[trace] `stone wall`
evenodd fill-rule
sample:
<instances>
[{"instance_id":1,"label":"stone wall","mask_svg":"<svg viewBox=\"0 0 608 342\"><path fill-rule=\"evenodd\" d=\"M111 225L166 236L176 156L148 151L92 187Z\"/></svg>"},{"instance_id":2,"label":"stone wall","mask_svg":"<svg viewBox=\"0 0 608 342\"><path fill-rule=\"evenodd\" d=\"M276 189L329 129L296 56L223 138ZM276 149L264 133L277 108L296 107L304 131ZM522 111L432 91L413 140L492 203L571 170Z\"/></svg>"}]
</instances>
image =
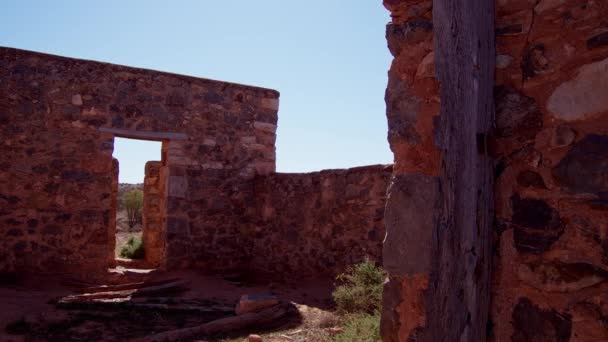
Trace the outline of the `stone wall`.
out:
<instances>
[{"instance_id":1,"label":"stone wall","mask_svg":"<svg viewBox=\"0 0 608 342\"><path fill-rule=\"evenodd\" d=\"M79 60L8 48L0 48L0 131L3 138L0 144L0 269L6 271L25 269L46 271L95 270L108 266L111 259L108 247L114 237L108 234L112 218L112 156L114 136L165 141L166 180L164 204L167 208L166 227L166 266L187 266L203 250L220 263L231 263L240 250L238 235L245 195L254 175L273 173L275 168L275 137L279 93L273 90L96 62ZM208 236L223 240L216 251L209 247Z\"/></svg>"},{"instance_id":2,"label":"stone wall","mask_svg":"<svg viewBox=\"0 0 608 342\"><path fill-rule=\"evenodd\" d=\"M488 327L489 339L497 341L591 341L608 339L608 329L603 323L608 314L606 291L608 287L608 216L606 212L608 141L608 29L605 19L608 14L608 4L604 1L570 0L542 0L538 1L496 0L496 44L495 129L487 138L478 140L480 151L488 150L494 158L494 179L495 216L492 279L492 302ZM391 11L392 21L387 27L388 48L395 57L391 67L386 97L390 144L395 156L394 181L389 191L386 218L388 232L384 258L392 279L385 289L382 331L385 341L402 341L419 338L427 323L426 294L433 295L434 288L425 275L429 262L436 262L429 249L432 233L425 234L438 224L432 215L422 214L433 209L434 178L444 161L437 147L435 125L441 103L451 101L440 97L434 68L432 1L385 0L384 4Z\"/></svg>"},{"instance_id":3,"label":"stone wall","mask_svg":"<svg viewBox=\"0 0 608 342\"><path fill-rule=\"evenodd\" d=\"M496 43L497 59L495 98L496 106L495 158L496 246L492 311L493 339L500 340L531 341L535 340L576 341L608 340L608 327L602 322L608 314L608 215L606 203L608 187L608 36L608 3L604 1L543 1L532 4L525 2L497 1Z\"/></svg>"},{"instance_id":4,"label":"stone wall","mask_svg":"<svg viewBox=\"0 0 608 342\"><path fill-rule=\"evenodd\" d=\"M350 265L363 261L366 257L381 264L382 243L385 233L383 222L386 191L391 175L392 166L376 165L349 169L335 170L325 170L318 172L298 174L279 173L271 175L257 177L255 181L256 205L257 215L251 219L252 230L250 234L253 242L250 252L251 261L248 267L254 270L274 273L278 275L286 274L303 276L318 275L336 275Z\"/></svg>"},{"instance_id":5,"label":"stone wall","mask_svg":"<svg viewBox=\"0 0 608 342\"><path fill-rule=\"evenodd\" d=\"M435 77L433 42L432 4L430 0L417 2L399 1L384 1L385 6L391 11L392 21L386 26L386 36L389 50L394 57L389 73L388 85L385 96L388 124L388 140L395 159L393 178L388 191L385 219L387 234L383 250L384 266L390 275L384 289L381 334L385 341L398 342L419 339L418 332L426 327L427 319L426 296L431 285L430 268L437 256L433 252L434 234L437 224L436 213L439 207L439 177L441 166L440 152L435 142L434 125L440 113L439 83Z\"/></svg>"},{"instance_id":6,"label":"stone wall","mask_svg":"<svg viewBox=\"0 0 608 342\"><path fill-rule=\"evenodd\" d=\"M107 232L108 240L106 261L105 263L112 266L114 263L116 247L117 216L119 205L118 201L119 179L119 162L116 158L112 158L112 165L111 170L112 180L110 198L110 202L109 223Z\"/></svg>"},{"instance_id":7,"label":"stone wall","mask_svg":"<svg viewBox=\"0 0 608 342\"><path fill-rule=\"evenodd\" d=\"M146 162L143 192L142 225L142 238L145 251L145 261L152 267L159 267L166 258L165 243L166 232L163 224L163 218L166 217L166 207L161 207L161 197L164 197L160 190L164 188L160 175L163 162L157 161Z\"/></svg>"},{"instance_id":8,"label":"stone wall","mask_svg":"<svg viewBox=\"0 0 608 342\"><path fill-rule=\"evenodd\" d=\"M0 252L0 271L62 271L95 273L113 263L118 162L112 158L114 136L162 141L161 162L148 162L145 169L143 237L149 264L163 268L196 267L205 272L248 270L286 275L332 275L367 257L379 263L384 232L383 219L385 192L391 173L391 166L371 166L345 170L329 170L306 174L275 174L275 135L279 94L272 90L5 48L0 48L0 128L3 138L0 148L0 233L3 237Z\"/></svg>"}]
</instances>

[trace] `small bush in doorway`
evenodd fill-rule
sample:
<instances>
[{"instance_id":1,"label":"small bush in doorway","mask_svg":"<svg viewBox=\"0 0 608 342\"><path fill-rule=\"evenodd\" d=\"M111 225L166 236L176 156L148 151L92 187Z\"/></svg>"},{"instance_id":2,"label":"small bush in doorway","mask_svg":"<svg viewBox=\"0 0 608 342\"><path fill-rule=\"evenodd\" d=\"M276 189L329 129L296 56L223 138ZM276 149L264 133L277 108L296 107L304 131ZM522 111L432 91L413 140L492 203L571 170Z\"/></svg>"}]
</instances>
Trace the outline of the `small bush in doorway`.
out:
<instances>
[{"instance_id":1,"label":"small bush in doorway","mask_svg":"<svg viewBox=\"0 0 608 342\"><path fill-rule=\"evenodd\" d=\"M142 219L143 195L143 191L138 189L134 189L129 191L124 195L123 200L123 205L127 212L128 225L132 229L137 223L141 223Z\"/></svg>"},{"instance_id":2,"label":"small bush in doorway","mask_svg":"<svg viewBox=\"0 0 608 342\"><path fill-rule=\"evenodd\" d=\"M145 255L144 251L144 247L141 238L130 237L126 244L122 247L120 252L120 256L124 258L135 259L143 259Z\"/></svg>"}]
</instances>

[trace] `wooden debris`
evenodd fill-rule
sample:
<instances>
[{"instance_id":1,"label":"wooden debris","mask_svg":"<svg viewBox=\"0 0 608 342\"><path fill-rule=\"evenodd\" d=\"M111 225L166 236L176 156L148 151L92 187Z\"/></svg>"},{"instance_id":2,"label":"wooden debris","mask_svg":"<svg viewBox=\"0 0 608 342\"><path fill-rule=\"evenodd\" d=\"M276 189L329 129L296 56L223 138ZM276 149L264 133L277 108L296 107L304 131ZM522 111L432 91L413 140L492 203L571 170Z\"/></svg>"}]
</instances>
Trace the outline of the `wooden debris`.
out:
<instances>
[{"instance_id":1,"label":"wooden debris","mask_svg":"<svg viewBox=\"0 0 608 342\"><path fill-rule=\"evenodd\" d=\"M170 279L161 280L155 281L151 281L132 283L116 285L107 285L95 286L83 288L78 292L82 293L89 293L108 292L121 291L147 287L161 285L175 282L181 280L178 278L172 278Z\"/></svg>"},{"instance_id":2,"label":"wooden debris","mask_svg":"<svg viewBox=\"0 0 608 342\"><path fill-rule=\"evenodd\" d=\"M304 329L300 329L290 332L286 333L286 335L294 335L304 332Z\"/></svg>"},{"instance_id":3,"label":"wooden debris","mask_svg":"<svg viewBox=\"0 0 608 342\"><path fill-rule=\"evenodd\" d=\"M194 327L168 331L156 334L135 340L139 342L166 342L186 340L198 336L212 335L222 333L237 331L248 327L266 325L273 322L287 314L289 308L287 304L279 304L254 313L246 313L241 315L224 318L213 321Z\"/></svg>"},{"instance_id":4,"label":"wooden debris","mask_svg":"<svg viewBox=\"0 0 608 342\"><path fill-rule=\"evenodd\" d=\"M103 300L97 300L85 302L58 302L59 307L66 309L89 310L105 309L106 310L123 310L127 309L134 310L152 310L170 312L185 312L206 313L210 313L233 314L233 307L217 305L200 305L178 304L148 303L136 303L127 300L123 301L108 301L101 299Z\"/></svg>"},{"instance_id":5,"label":"wooden debris","mask_svg":"<svg viewBox=\"0 0 608 342\"><path fill-rule=\"evenodd\" d=\"M244 295L240 297L239 302L236 307L235 311L237 315L252 312L256 312L268 307L271 307L280 303L278 297L271 295Z\"/></svg>"},{"instance_id":6,"label":"wooden debris","mask_svg":"<svg viewBox=\"0 0 608 342\"><path fill-rule=\"evenodd\" d=\"M177 297L140 297L136 298L124 297L119 298L112 298L88 299L85 301L59 301L57 304L63 308L70 309L93 308L116 309L123 309L127 308L142 309L146 308L167 311L187 311L214 312L233 313L232 306L225 305L221 303L205 300L189 299L185 299Z\"/></svg>"},{"instance_id":7,"label":"wooden debris","mask_svg":"<svg viewBox=\"0 0 608 342\"><path fill-rule=\"evenodd\" d=\"M113 301L118 302L123 301L127 298L164 294L182 292L188 289L186 286L188 282L186 281L172 281L172 282L156 285L131 289L100 292L87 293L75 295L70 295L62 298L57 302L60 304L78 302L94 302L97 300L104 299L107 301Z\"/></svg>"}]
</instances>

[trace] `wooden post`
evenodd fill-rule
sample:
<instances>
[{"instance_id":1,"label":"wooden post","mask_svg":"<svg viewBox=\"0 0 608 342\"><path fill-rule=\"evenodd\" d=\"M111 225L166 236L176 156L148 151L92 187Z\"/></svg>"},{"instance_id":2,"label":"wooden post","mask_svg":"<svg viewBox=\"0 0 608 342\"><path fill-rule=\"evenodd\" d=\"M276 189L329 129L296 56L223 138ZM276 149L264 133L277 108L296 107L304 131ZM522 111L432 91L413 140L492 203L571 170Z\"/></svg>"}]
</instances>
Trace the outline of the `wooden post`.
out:
<instances>
[{"instance_id":1,"label":"wooden post","mask_svg":"<svg viewBox=\"0 0 608 342\"><path fill-rule=\"evenodd\" d=\"M385 220L387 234L384 244L383 261L390 278L384 287L381 333L384 342L427 341L482 342L486 340L490 300L491 232L493 221L492 163L487 151L487 139L492 126L494 108L493 97L495 57L494 36L494 0L433 0L431 23L430 3L404 0L384 0L384 4L394 15L387 29L388 46L395 58L390 72L386 98L391 147L395 153L395 170L388 192ZM434 55L435 69L429 67L428 56ZM403 67L409 65L419 65L415 68Z\"/></svg>"},{"instance_id":2,"label":"wooden post","mask_svg":"<svg viewBox=\"0 0 608 342\"><path fill-rule=\"evenodd\" d=\"M436 75L440 85L441 107L439 123L435 128L436 143L441 151L443 164L440 176L440 200L441 206L436 229L436 240L429 295L427 322L428 341L486 341L490 297L491 235L493 212L492 163L487 151L487 138L492 126L494 110L493 95L495 63L494 0L433 0L434 40Z\"/></svg>"}]
</instances>

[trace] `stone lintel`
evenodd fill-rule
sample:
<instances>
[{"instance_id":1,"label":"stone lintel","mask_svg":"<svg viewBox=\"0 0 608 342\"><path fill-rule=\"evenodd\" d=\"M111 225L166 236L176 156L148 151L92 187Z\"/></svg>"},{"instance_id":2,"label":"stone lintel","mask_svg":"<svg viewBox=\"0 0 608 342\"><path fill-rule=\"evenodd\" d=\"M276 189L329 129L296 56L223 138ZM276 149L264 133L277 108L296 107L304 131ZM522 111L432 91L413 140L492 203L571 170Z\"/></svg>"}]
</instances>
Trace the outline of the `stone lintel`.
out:
<instances>
[{"instance_id":1,"label":"stone lintel","mask_svg":"<svg viewBox=\"0 0 608 342\"><path fill-rule=\"evenodd\" d=\"M189 137L187 135L182 133L164 132L154 132L144 131L130 130L101 127L98 131L112 134L119 137L136 139L161 141L164 140L185 140Z\"/></svg>"}]
</instances>

